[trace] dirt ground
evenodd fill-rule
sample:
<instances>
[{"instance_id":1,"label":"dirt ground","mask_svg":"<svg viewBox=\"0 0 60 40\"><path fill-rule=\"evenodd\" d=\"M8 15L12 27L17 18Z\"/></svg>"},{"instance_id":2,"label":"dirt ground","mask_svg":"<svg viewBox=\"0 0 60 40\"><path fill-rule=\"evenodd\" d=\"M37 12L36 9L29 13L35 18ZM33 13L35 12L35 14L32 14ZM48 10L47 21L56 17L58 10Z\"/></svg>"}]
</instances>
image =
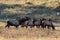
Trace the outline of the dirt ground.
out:
<instances>
[{"instance_id":1,"label":"dirt ground","mask_svg":"<svg viewBox=\"0 0 60 40\"><path fill-rule=\"evenodd\" d=\"M0 40L60 40L60 24L58 24L54 23L54 24L56 27L55 26L56 30L47 29L47 28L43 30L42 28L35 28L37 27L32 28L28 27L27 30L24 26L24 28L22 28L19 26L20 27L16 29L14 26L12 26L8 29L9 28L5 28L6 23L0 22Z\"/></svg>"}]
</instances>

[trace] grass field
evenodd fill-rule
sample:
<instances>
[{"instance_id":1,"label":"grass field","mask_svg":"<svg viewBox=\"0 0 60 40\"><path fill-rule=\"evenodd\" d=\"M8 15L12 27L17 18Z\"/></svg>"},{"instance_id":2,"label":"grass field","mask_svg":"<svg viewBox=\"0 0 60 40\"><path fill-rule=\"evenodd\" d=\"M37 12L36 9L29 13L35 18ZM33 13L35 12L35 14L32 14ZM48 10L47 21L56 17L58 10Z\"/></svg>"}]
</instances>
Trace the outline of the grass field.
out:
<instances>
[{"instance_id":1,"label":"grass field","mask_svg":"<svg viewBox=\"0 0 60 40\"><path fill-rule=\"evenodd\" d=\"M54 24L56 27L55 26L56 30L52 31L54 30L48 30L47 28L43 30L44 29L40 28L39 29L35 27L33 28L28 27L27 30L24 26L24 28L22 28L19 26L20 27L16 29L16 28L12 26L8 29L9 28L5 28L6 23L2 22L0 22L0 40L60 40L60 26L57 22L57 25L55 22ZM58 28L57 26L58 25Z\"/></svg>"},{"instance_id":2,"label":"grass field","mask_svg":"<svg viewBox=\"0 0 60 40\"><path fill-rule=\"evenodd\" d=\"M20 17L27 16L25 15L22 16L22 14L26 14L30 17L32 18L33 17L37 18L40 17L51 18L55 19L60 20L60 15L56 15L56 11L54 9L59 6L60 6L60 0L22 0L24 1L20 0L0 0L0 40L60 40L60 23L58 20L59 23L54 23L56 30L52 31L54 30L47 29L47 28L43 30L44 29L40 28L39 29L35 27L33 28L28 27L27 30L24 26L24 28L22 28L19 26L20 27L16 29L16 28L12 26L8 29L9 28L5 28L5 26L6 24L4 20L8 19L6 20L11 19L15 19L16 17ZM4 21L4 22L1 22L1 20ZM28 2L30 3L27 3ZM30 16L30 14L31 14L31 15Z\"/></svg>"}]
</instances>

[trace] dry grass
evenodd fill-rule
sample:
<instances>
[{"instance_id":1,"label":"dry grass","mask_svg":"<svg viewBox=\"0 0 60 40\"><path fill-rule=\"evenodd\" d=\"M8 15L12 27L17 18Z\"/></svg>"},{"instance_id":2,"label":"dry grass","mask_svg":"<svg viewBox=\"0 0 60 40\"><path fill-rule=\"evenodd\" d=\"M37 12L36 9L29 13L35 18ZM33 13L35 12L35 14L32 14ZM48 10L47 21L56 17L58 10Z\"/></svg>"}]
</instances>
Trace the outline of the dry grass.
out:
<instances>
[{"instance_id":1,"label":"dry grass","mask_svg":"<svg viewBox=\"0 0 60 40\"><path fill-rule=\"evenodd\" d=\"M53 31L53 30L49 30L47 28L43 30L41 28L38 29L34 27L34 28L31 29L31 28L27 28L27 29L24 27L24 28L22 28L19 26L19 28L17 29L14 27L11 26L9 29L8 28L5 28L6 23L0 22L0 40L60 40L60 24L56 24L54 23L55 26L56 26L56 30ZM59 0L48 0L49 1L35 0L33 1L33 0L27 0L35 5L45 5L50 7L56 7L59 6L60 1ZM0 0L0 3L3 3L3 4L24 4L25 5L25 3L27 1L23 0L23 1L9 0L7 1L7 0ZM16 9L5 9L5 10L8 10L9 12L12 12L13 11L13 14L16 10L21 10L16 8ZM13 11L14 10L14 11ZM58 27L57 27L58 26Z\"/></svg>"},{"instance_id":2,"label":"dry grass","mask_svg":"<svg viewBox=\"0 0 60 40\"><path fill-rule=\"evenodd\" d=\"M54 7L59 6L60 2L60 0L26 0L28 1L24 0L0 0L0 3L7 4L25 4L26 2L30 2L34 4L34 5L38 5L45 4L47 6Z\"/></svg>"},{"instance_id":3,"label":"dry grass","mask_svg":"<svg viewBox=\"0 0 60 40\"><path fill-rule=\"evenodd\" d=\"M11 26L9 29L4 27L6 24L7 23L0 22L0 40L60 40L60 28L58 27L56 27L56 30L52 31L54 30L48 30L47 28L43 30L44 29L40 28L39 29L35 27L31 29L31 28L28 27L27 30L24 26L24 28L21 28L20 25L18 29L14 28L16 27Z\"/></svg>"}]
</instances>

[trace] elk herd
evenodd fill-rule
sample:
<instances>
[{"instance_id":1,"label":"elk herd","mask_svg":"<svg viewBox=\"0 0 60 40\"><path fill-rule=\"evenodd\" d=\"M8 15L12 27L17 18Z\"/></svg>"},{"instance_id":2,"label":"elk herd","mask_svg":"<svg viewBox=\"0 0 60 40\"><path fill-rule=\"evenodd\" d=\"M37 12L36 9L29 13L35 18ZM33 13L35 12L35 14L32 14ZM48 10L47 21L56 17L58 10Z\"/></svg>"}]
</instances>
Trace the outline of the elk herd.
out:
<instances>
[{"instance_id":1,"label":"elk herd","mask_svg":"<svg viewBox=\"0 0 60 40\"><path fill-rule=\"evenodd\" d=\"M51 19L50 18L48 19L43 18L39 19L32 18L25 16L25 17L18 20L16 19L13 20L13 19L7 21L7 23L5 27L6 29L6 27L10 28L8 27L13 26L17 28L18 28L20 24L22 28L23 27L29 28L28 27L29 25L31 29L32 28L35 26L38 28L40 28L40 27L44 29L45 28L47 27L48 29L51 28L53 29L51 30L55 30L55 26L53 24Z\"/></svg>"}]
</instances>

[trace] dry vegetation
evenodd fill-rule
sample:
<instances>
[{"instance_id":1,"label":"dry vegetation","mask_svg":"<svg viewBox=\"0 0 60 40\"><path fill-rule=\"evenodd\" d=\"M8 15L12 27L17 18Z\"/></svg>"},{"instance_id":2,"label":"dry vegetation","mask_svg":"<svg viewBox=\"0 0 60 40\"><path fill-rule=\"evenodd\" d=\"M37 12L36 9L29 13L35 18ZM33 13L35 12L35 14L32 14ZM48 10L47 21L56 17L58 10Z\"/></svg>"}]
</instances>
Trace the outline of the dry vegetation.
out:
<instances>
[{"instance_id":1,"label":"dry vegetation","mask_svg":"<svg viewBox=\"0 0 60 40\"><path fill-rule=\"evenodd\" d=\"M54 30L48 30L47 28L43 30L44 29L40 28L39 29L35 27L31 29L29 26L26 30L25 26L24 28L21 28L20 25L18 29L16 29L16 28L12 26L8 29L9 28L5 28L6 23L0 22L0 40L60 40L60 26L59 24L56 25L59 25L59 27L56 27L56 30L52 31ZM54 25L55 25L55 24L54 23Z\"/></svg>"},{"instance_id":2,"label":"dry vegetation","mask_svg":"<svg viewBox=\"0 0 60 40\"><path fill-rule=\"evenodd\" d=\"M15 18L16 16L22 16L18 14L18 15L12 13L20 13L21 14L33 13L32 17L34 15L35 16L34 13L37 13L39 15L39 18L41 16L45 17L47 14L51 14L51 13L54 14L55 16L52 15L47 17L51 17L51 18L58 18L59 20L60 16L57 17L56 15L54 14L55 12L53 10L52 11L50 7L56 8L57 6L60 6L60 0L0 0L0 5L1 5L0 10L1 13L0 13L0 19L3 19L4 20L4 19ZM15 27L12 26L8 29L8 28L5 28L6 23L3 22L0 22L0 40L60 40L60 23L58 24L58 23L54 23L55 26L56 28L56 30L53 31L53 30L49 30L47 28L45 29L44 30L41 28L38 29L35 27L31 29L31 28L27 28L27 29L25 27L24 28L22 28L19 26L19 28L17 29ZM32 5L26 4L26 2L30 2ZM14 4L18 4L19 5L19 7L18 6L16 7L14 6ZM20 7L21 4L23 5ZM42 13L39 15L39 13ZM7 4L7 6L5 4ZM43 14L43 15L40 15ZM8 14L8 13L10 13ZM37 15L36 16L37 17ZM5 6L4 5L5 5ZM9 5L9 6L8 5ZM28 6L29 5L29 6ZM8 6L8 7L7 6ZM10 6L11 6L11 7ZM41 6L41 7L40 7ZM2 7L2 8L1 7ZM46 14L45 14L46 13ZM24 15L23 15L24 16ZM59 17L59 18L58 17Z\"/></svg>"},{"instance_id":3,"label":"dry vegetation","mask_svg":"<svg viewBox=\"0 0 60 40\"><path fill-rule=\"evenodd\" d=\"M50 7L56 7L60 5L60 0L0 0L0 3L7 4L25 4L26 2L30 2L35 5L39 5L43 4Z\"/></svg>"}]
</instances>

